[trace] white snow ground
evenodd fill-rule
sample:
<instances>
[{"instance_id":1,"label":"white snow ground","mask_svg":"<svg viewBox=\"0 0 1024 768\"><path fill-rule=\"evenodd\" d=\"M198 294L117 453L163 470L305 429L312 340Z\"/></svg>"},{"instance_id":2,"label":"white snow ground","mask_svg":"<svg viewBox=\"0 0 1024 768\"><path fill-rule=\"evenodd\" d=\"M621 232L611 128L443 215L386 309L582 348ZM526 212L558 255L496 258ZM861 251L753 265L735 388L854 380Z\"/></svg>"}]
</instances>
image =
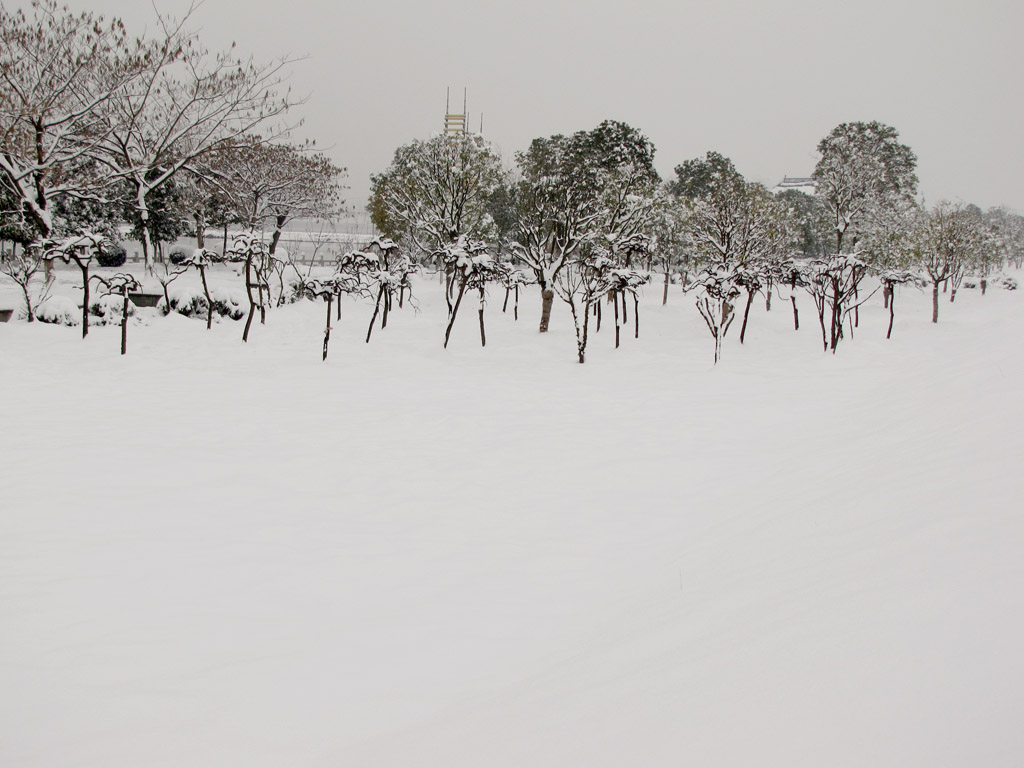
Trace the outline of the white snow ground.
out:
<instances>
[{"instance_id":1,"label":"white snow ground","mask_svg":"<svg viewBox=\"0 0 1024 768\"><path fill-rule=\"evenodd\" d=\"M119 357L117 327L94 328L83 342L78 329L12 322L0 327L0 765L12 768L182 766L488 766L1020 766L1024 750L1024 507L1021 501L1024 292L965 290L932 326L928 294L902 290L893 340L884 340L886 316L876 295L837 356L823 355L810 301L800 296L802 329L795 333L787 303L755 307L744 347L734 327L718 368L711 367L712 343L689 297L648 288L639 338L614 351L609 325L592 338L587 365L577 365L569 315L559 306L549 336L536 334L537 296L524 296L518 325L491 300L487 348L480 349L472 304L464 307L448 351L441 350L445 308L434 281L418 279L421 313L399 312L364 345L369 307L347 302L326 365L319 360L324 306L305 304L274 311L243 346L240 324L154 317L129 329L129 355Z\"/></svg>"}]
</instances>

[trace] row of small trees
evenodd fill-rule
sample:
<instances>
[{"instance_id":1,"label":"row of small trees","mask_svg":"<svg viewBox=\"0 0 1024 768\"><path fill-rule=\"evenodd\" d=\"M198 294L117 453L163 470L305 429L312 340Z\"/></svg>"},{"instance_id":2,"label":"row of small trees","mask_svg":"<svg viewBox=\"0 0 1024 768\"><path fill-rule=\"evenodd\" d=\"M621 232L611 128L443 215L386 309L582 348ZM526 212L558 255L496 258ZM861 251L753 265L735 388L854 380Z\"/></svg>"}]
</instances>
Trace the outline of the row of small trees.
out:
<instances>
[{"instance_id":1,"label":"row of small trees","mask_svg":"<svg viewBox=\"0 0 1024 768\"><path fill-rule=\"evenodd\" d=\"M813 299L825 349L834 350L859 321L859 307L871 294L864 280L873 275L884 294L892 331L894 286L910 282L930 284L933 294L933 320L937 321L939 288L951 288L951 300L966 275L976 274L984 291L989 275L1008 261L1019 265L1024 254L1024 218L1003 209L981 210L974 206L944 203L928 207L917 199L916 157L892 127L877 122L840 124L818 144L819 160L813 174L814 195L793 189L777 194L744 179L728 158L714 152L678 165L673 179L663 184L653 167L654 147L639 131L623 123L607 120L592 130L535 139L527 150L517 154L514 170L504 170L497 154L479 135L442 135L398 148L390 168L373 177L369 209L377 227L426 264L466 242L522 268L541 289L540 332L547 331L554 297L564 300L576 322L578 360L584 362L590 315L600 318L602 299L613 305L616 318L628 315L626 296L634 295L656 267L664 272L664 302L674 279L695 292L696 305L715 342L716 362L724 339L743 302L740 341L744 341L752 301L762 293L770 311L772 292L787 287L798 329L797 290L805 291ZM501 268L492 271L491 281L500 282Z\"/></svg>"},{"instance_id":2,"label":"row of small trees","mask_svg":"<svg viewBox=\"0 0 1024 768\"><path fill-rule=\"evenodd\" d=\"M340 179L344 173L310 143L289 142L290 112L299 102L286 86L288 59L258 63L231 50L212 52L203 47L197 34L189 29L190 17L177 21L158 15L152 33L134 37L118 19L108 20L88 12L75 15L52 0L33 0L28 11L0 9L0 239L35 247L36 256L53 243L89 230L117 240L117 225L128 220L141 247L148 272L162 244L194 231L199 249L206 249L205 232L211 226L224 228L223 256L228 249L227 226L234 224L252 231L271 229L269 252L273 255L285 224L293 218L329 218L340 208Z\"/></svg>"}]
</instances>

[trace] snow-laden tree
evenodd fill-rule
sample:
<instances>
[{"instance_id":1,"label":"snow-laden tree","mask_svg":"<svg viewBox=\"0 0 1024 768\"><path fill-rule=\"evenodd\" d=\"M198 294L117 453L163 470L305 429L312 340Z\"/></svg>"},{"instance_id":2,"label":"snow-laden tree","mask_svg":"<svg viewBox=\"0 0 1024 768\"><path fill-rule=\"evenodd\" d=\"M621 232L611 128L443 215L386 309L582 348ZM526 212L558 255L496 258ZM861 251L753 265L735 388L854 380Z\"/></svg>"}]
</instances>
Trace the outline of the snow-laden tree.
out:
<instances>
[{"instance_id":1,"label":"snow-laden tree","mask_svg":"<svg viewBox=\"0 0 1024 768\"><path fill-rule=\"evenodd\" d=\"M897 287L906 284L917 285L921 279L913 272L907 269L889 266L877 269L876 273L885 296L885 305L889 312L889 320L886 337L890 339L894 323L895 311L895 296Z\"/></svg>"},{"instance_id":2,"label":"snow-laden tree","mask_svg":"<svg viewBox=\"0 0 1024 768\"><path fill-rule=\"evenodd\" d=\"M986 294L989 278L1009 263L1019 270L1024 262L1024 217L1002 207L993 207L984 213L983 218L987 236L987 245L974 271L978 279L982 294Z\"/></svg>"},{"instance_id":3,"label":"snow-laden tree","mask_svg":"<svg viewBox=\"0 0 1024 768\"><path fill-rule=\"evenodd\" d=\"M43 240L37 245L41 250L42 258L48 260L59 258L67 263L74 262L80 269L82 276L83 295L82 302L82 334L84 339L88 334L89 327L90 283L89 269L93 261L101 251L110 247L110 242L104 234L87 231L80 234L69 236L59 240Z\"/></svg>"},{"instance_id":4,"label":"snow-laden tree","mask_svg":"<svg viewBox=\"0 0 1024 768\"><path fill-rule=\"evenodd\" d=\"M735 304L742 291L741 287L737 284L735 270L725 262L718 262L710 265L701 271L695 281L697 289L696 305L701 316L714 340L714 364L720 360L723 341L735 318Z\"/></svg>"},{"instance_id":5,"label":"snow-laden tree","mask_svg":"<svg viewBox=\"0 0 1024 768\"><path fill-rule=\"evenodd\" d=\"M865 234L858 242L857 247L868 268L879 277L885 308L889 308L896 287L911 281L905 277L915 264L916 252L913 234L921 213L920 208L914 200L900 198L885 206L881 206L871 211L869 226L865 228ZM854 310L854 326L858 325L858 311Z\"/></svg>"},{"instance_id":6,"label":"snow-laden tree","mask_svg":"<svg viewBox=\"0 0 1024 768\"><path fill-rule=\"evenodd\" d=\"M39 272L44 266L38 248L23 248L18 252L6 254L0 261L0 273L11 279L22 292L26 315L28 322L35 322L35 308L49 296L52 280L42 280L36 279Z\"/></svg>"},{"instance_id":7,"label":"snow-laden tree","mask_svg":"<svg viewBox=\"0 0 1024 768\"><path fill-rule=\"evenodd\" d=\"M664 190L656 196L655 216L651 228L651 237L648 269L651 270L655 261L663 270L663 287L662 304L666 306L673 274L678 272L680 281L685 287L689 277L690 256L688 232L688 208L684 199Z\"/></svg>"},{"instance_id":8,"label":"snow-laden tree","mask_svg":"<svg viewBox=\"0 0 1024 768\"><path fill-rule=\"evenodd\" d=\"M426 140L416 140L397 149L389 167L381 173L371 176L372 187L369 208L374 225L384 234L399 242L407 241L422 257L437 254L463 236L483 240L491 239L494 227L487 205L488 198L501 182L503 177L500 154L478 134L462 133L453 135L438 135Z\"/></svg>"},{"instance_id":9,"label":"snow-laden tree","mask_svg":"<svg viewBox=\"0 0 1024 768\"><path fill-rule=\"evenodd\" d=\"M218 153L217 181L222 191L229 197L236 219L244 223L250 231L269 227L271 234L268 250L273 256L286 224L293 219L330 220L336 216L342 203L340 181L345 172L311 144L270 143L257 136L248 136L238 147Z\"/></svg>"},{"instance_id":10,"label":"snow-laden tree","mask_svg":"<svg viewBox=\"0 0 1024 768\"><path fill-rule=\"evenodd\" d=\"M815 259L827 257L833 252L835 239L834 228L831 223L829 212L819 197L796 189L787 189L775 195L776 200L784 209L794 236L793 249L795 254L806 259Z\"/></svg>"},{"instance_id":11,"label":"snow-laden tree","mask_svg":"<svg viewBox=\"0 0 1024 768\"><path fill-rule=\"evenodd\" d=\"M91 152L112 174L127 183L137 215L147 269L151 268L150 206L153 194L180 173L205 174L204 158L219 149L244 143L257 129L267 129L264 139L271 140L285 129L275 124L295 102L284 86L288 59L279 59L261 63L239 57L233 49L212 53L201 45L195 32L188 31L189 16L178 22L158 15L158 34L144 43L145 69L100 105L96 113L102 120L102 138Z\"/></svg>"},{"instance_id":12,"label":"snow-laden tree","mask_svg":"<svg viewBox=\"0 0 1024 768\"><path fill-rule=\"evenodd\" d=\"M507 311L510 295L513 299L513 319L518 321L518 306L521 288L531 284L531 276L522 270L506 262L504 268L500 271L499 282L505 289L505 295L502 309L503 313Z\"/></svg>"},{"instance_id":13,"label":"snow-laden tree","mask_svg":"<svg viewBox=\"0 0 1024 768\"><path fill-rule=\"evenodd\" d=\"M822 335L823 349L835 353L840 342L844 337L844 324L848 316L871 296L860 297L860 286L868 272L867 264L856 254L836 254L826 258L811 260L804 269L805 289L811 296L814 302Z\"/></svg>"},{"instance_id":14,"label":"snow-laden tree","mask_svg":"<svg viewBox=\"0 0 1024 768\"><path fill-rule=\"evenodd\" d=\"M986 243L982 220L977 209L943 201L921 215L913 234L919 265L932 287L933 308L932 322L937 324L939 311L939 288L947 281L954 283L952 297L955 298L956 288L966 271L976 264Z\"/></svg>"},{"instance_id":15,"label":"snow-laden tree","mask_svg":"<svg viewBox=\"0 0 1024 768\"><path fill-rule=\"evenodd\" d=\"M207 330L212 329L212 320L214 308L214 303L207 278L207 271L211 266L224 260L224 256L214 251L203 248L197 248L181 263L184 268L194 268L199 271L207 305Z\"/></svg>"},{"instance_id":16,"label":"snow-laden tree","mask_svg":"<svg viewBox=\"0 0 1024 768\"><path fill-rule=\"evenodd\" d=\"M794 325L794 330L799 330L799 312L796 301L798 288L805 289L808 285L809 263L802 259L788 258L777 266L778 284L786 286L793 311Z\"/></svg>"},{"instance_id":17,"label":"snow-laden tree","mask_svg":"<svg viewBox=\"0 0 1024 768\"><path fill-rule=\"evenodd\" d=\"M503 282L508 271L508 265L498 260L489 252L488 247L484 242L462 236L454 243L441 250L436 257L450 276L450 282L458 286L454 304L451 300L451 290L445 291L448 297L448 321L445 333L444 348L447 348L452 330L463 298L467 289L478 291L478 316L481 342L481 346L486 346L486 337L484 321L484 312L486 301L486 287L489 282Z\"/></svg>"},{"instance_id":18,"label":"snow-laden tree","mask_svg":"<svg viewBox=\"0 0 1024 768\"><path fill-rule=\"evenodd\" d=\"M141 285L135 277L128 273L117 273L107 278L97 275L93 277L99 284L105 296L115 296L120 299L121 319L120 323L121 331L121 355L125 355L127 351L127 329L129 313L129 300L128 295L130 291L137 291L141 289Z\"/></svg>"},{"instance_id":19,"label":"snow-laden tree","mask_svg":"<svg viewBox=\"0 0 1024 768\"><path fill-rule=\"evenodd\" d=\"M545 332L549 325L555 280L575 257L590 261L599 256L627 268L635 256L647 253L656 213L655 196L660 180L653 166L654 146L641 132L624 123L606 120L590 131L580 131L568 137L560 135L535 139L528 150L516 155L520 180L511 188L508 250L531 270L541 290L542 304L540 331Z\"/></svg>"},{"instance_id":20,"label":"snow-laden tree","mask_svg":"<svg viewBox=\"0 0 1024 768\"><path fill-rule=\"evenodd\" d=\"M365 341L369 343L376 320L381 316L381 330L386 328L396 293L402 298L407 290L412 301L410 277L417 269L407 255L400 253L400 246L389 238L377 238L370 245L370 250L352 252L340 255L337 262L336 277L339 285L343 280L353 287L350 292L357 292L374 300L374 306Z\"/></svg>"},{"instance_id":21,"label":"snow-laden tree","mask_svg":"<svg viewBox=\"0 0 1024 768\"><path fill-rule=\"evenodd\" d=\"M339 304L338 320L340 320L340 305L342 293L356 291L357 285L352 276L339 271L330 277L322 279L314 279L303 281L303 289L306 294L314 298L323 298L326 303L326 319L323 344L322 360L327 361L331 327L332 309L332 304L336 297Z\"/></svg>"},{"instance_id":22,"label":"snow-laden tree","mask_svg":"<svg viewBox=\"0 0 1024 768\"><path fill-rule=\"evenodd\" d=\"M898 132L892 127L876 121L839 124L817 147L820 158L811 176L817 184L816 195L828 212L835 234L835 254L854 247L861 231L868 223L873 211L877 208L895 204L900 200L913 200L917 189L916 156L908 146L900 142ZM846 242L850 231L853 235L853 242Z\"/></svg>"},{"instance_id":23,"label":"snow-laden tree","mask_svg":"<svg viewBox=\"0 0 1024 768\"><path fill-rule=\"evenodd\" d=\"M241 233L234 236L227 252L227 261L244 263L244 277L249 308L242 338L243 342L247 342L249 333L256 309L259 308L262 316L265 310L265 302L269 295L268 270L269 254L267 246L262 236L257 233ZM253 282L254 274L257 282Z\"/></svg>"},{"instance_id":24,"label":"snow-laden tree","mask_svg":"<svg viewBox=\"0 0 1024 768\"><path fill-rule=\"evenodd\" d=\"M780 267L795 249L795 237L786 206L775 199L763 185L747 182L728 159L715 152L708 152L704 159L689 160L676 168L677 179L669 185L669 189L678 191L685 206L684 224L691 250L706 269L696 286L702 290L709 285L720 294L719 283L728 275L729 291L736 286L746 292L747 298L741 333L741 344L745 337L753 297L763 291L767 294L766 308L770 310L770 295ZM729 327L720 321L722 329Z\"/></svg>"},{"instance_id":25,"label":"snow-laden tree","mask_svg":"<svg viewBox=\"0 0 1024 768\"><path fill-rule=\"evenodd\" d=\"M111 101L143 77L152 67L150 48L128 35L120 19L107 20L90 12L75 14L51 0L32 0L28 10L10 11L0 5L0 185L16 200L20 212L42 240L62 235L53 218L54 201L67 197L109 203L114 176L91 161L97 151L110 136L110 126L104 116Z\"/></svg>"}]
</instances>

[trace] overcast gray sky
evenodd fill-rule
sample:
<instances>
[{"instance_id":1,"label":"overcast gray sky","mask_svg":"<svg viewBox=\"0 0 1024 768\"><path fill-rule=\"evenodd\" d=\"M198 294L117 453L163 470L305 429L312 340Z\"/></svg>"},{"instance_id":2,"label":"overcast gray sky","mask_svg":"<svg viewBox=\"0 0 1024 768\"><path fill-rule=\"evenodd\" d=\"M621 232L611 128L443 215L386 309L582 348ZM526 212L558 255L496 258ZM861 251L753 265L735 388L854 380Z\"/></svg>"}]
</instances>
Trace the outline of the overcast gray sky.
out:
<instances>
[{"instance_id":1,"label":"overcast gray sky","mask_svg":"<svg viewBox=\"0 0 1024 768\"><path fill-rule=\"evenodd\" d=\"M499 146L508 161L534 137L589 129L605 118L624 121L643 131L656 144L658 170L667 178L676 164L712 149L728 155L747 178L773 184L785 175L808 175L816 164L816 143L841 121L878 120L895 126L919 157L920 190L931 203L942 198L1024 209L1021 88L1024 62L1020 41L1024 4L999 0L970 2L891 0L764 0L588 2L581 0L453 0L430 2L407 0L207 0L194 14L194 25L211 48L237 42L239 50L263 59L290 53L310 57L293 67L293 87L311 95L300 111L306 122L300 132L324 146L338 163L349 168L349 205L364 207L371 173L387 167L395 147L442 129L446 86L460 104L463 85L468 88L472 127L484 116L484 135ZM138 0L68 0L72 7L121 16L135 30L152 21L152 9ZM161 11L180 15L189 4L182 0L156 0Z\"/></svg>"}]
</instances>

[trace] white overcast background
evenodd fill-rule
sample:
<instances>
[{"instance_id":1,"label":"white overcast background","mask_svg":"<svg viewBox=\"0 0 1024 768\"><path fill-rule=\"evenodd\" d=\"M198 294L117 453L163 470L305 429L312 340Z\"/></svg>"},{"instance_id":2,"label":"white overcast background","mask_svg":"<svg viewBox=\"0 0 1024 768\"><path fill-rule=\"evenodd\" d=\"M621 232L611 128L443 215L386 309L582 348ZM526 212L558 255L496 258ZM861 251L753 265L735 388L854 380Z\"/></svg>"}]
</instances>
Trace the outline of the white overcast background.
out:
<instances>
[{"instance_id":1,"label":"white overcast background","mask_svg":"<svg viewBox=\"0 0 1024 768\"><path fill-rule=\"evenodd\" d=\"M747 178L772 185L784 176L810 175L815 163L817 142L841 121L878 120L895 126L919 157L920 190L928 202L948 199L1024 210L1021 83L1024 58L1019 40L1024 11L1020 2L737 0L721 2L591 2L556 0L414 2L410 0L286 0L207 0L194 11L192 25L211 49L232 43L261 61L288 54L307 57L292 67L292 87L309 98L295 113L305 119L297 135L312 138L349 172L348 206L364 208L371 174L386 168L396 147L442 129L446 86L460 107L463 87L468 88L471 126L476 130L483 112L485 137L497 144L508 162L535 137L592 128L604 118L624 121L643 131L655 143L657 167L666 179L676 164L714 149L730 157ZM71 7L121 16L134 31L153 24L153 8L136 0L71 0ZM161 12L181 16L189 6L181 0L156 0Z\"/></svg>"}]
</instances>

